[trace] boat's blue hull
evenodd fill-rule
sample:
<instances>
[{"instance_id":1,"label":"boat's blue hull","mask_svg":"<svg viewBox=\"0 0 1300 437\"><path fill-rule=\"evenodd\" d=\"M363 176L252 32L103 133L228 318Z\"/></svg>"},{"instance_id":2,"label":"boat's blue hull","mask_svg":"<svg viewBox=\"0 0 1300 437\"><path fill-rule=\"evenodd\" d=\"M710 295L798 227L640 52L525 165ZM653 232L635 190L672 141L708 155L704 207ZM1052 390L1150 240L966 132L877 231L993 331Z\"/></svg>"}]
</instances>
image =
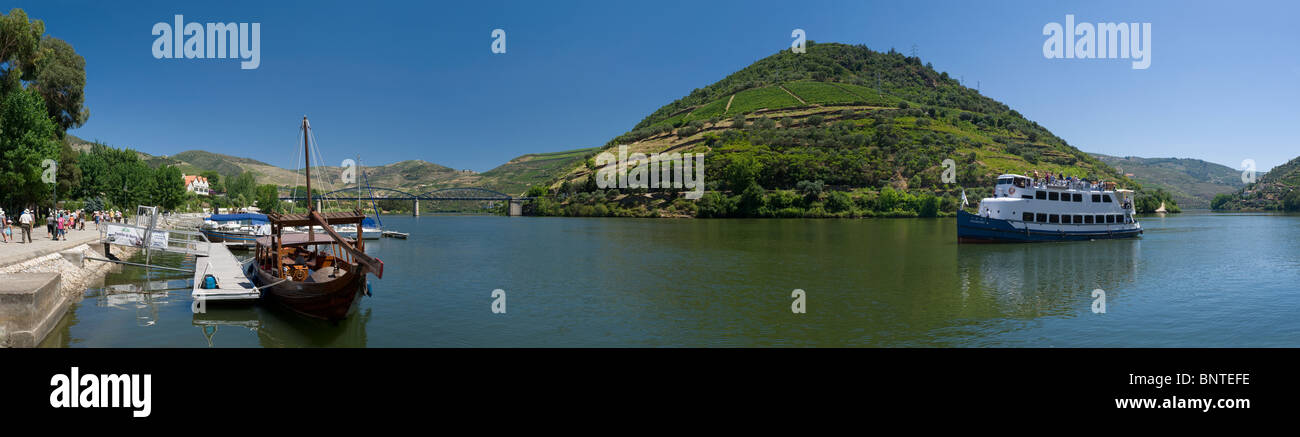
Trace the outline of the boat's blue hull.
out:
<instances>
[{"instance_id":1,"label":"boat's blue hull","mask_svg":"<svg viewBox=\"0 0 1300 437\"><path fill-rule=\"evenodd\" d=\"M1019 229L1015 227L1007 220L994 219L982 217L959 210L957 220L957 230L959 242L968 243L1005 243L1028 242L1071 241L1081 241L1101 239L1132 238L1141 235L1141 229L1133 229L1118 231L1046 231Z\"/></svg>"},{"instance_id":2,"label":"boat's blue hull","mask_svg":"<svg viewBox=\"0 0 1300 437\"><path fill-rule=\"evenodd\" d=\"M201 231L207 238L211 242L229 242L252 243L256 242L257 236L245 234L223 232L205 229Z\"/></svg>"}]
</instances>

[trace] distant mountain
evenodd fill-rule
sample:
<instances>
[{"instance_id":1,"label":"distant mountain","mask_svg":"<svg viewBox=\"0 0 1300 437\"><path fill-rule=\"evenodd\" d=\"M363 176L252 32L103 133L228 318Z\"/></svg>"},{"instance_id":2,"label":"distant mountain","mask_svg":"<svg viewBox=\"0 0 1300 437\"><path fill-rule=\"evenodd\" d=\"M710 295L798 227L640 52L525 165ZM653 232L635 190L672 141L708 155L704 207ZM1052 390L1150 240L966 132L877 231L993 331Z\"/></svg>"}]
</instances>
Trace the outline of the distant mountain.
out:
<instances>
[{"instance_id":1,"label":"distant mountain","mask_svg":"<svg viewBox=\"0 0 1300 437\"><path fill-rule=\"evenodd\" d=\"M1162 158L1118 157L1094 153L1093 156L1121 172L1129 175L1146 189L1162 189L1170 193L1173 199L1183 208L1209 208L1212 200L1218 194L1234 192L1244 187L1239 171L1226 166L1197 159L1181 158Z\"/></svg>"},{"instance_id":2,"label":"distant mountain","mask_svg":"<svg viewBox=\"0 0 1300 437\"><path fill-rule=\"evenodd\" d=\"M1215 198L1212 203L1213 209L1234 210L1277 210L1300 211L1300 156L1284 164L1273 168L1267 173L1259 176L1256 182L1245 187L1236 193L1221 195Z\"/></svg>"},{"instance_id":3,"label":"distant mountain","mask_svg":"<svg viewBox=\"0 0 1300 437\"><path fill-rule=\"evenodd\" d=\"M575 164L595 153L596 149L578 149L560 152L522 155L485 173L456 169L421 160L408 160L382 165L373 165L363 160L361 164L371 186L390 188L417 194L442 188L457 187L478 187L491 189L509 194L521 194L533 185L545 183L556 178ZM291 187L304 184L305 180L301 169L286 169L256 160L198 150L190 150L167 156L157 156L137 151L142 160L154 168L165 165L179 167L184 174L196 174L206 171L215 171L226 179L248 171L254 174L258 184L273 184L283 187ZM342 182L340 166L313 167L313 187L329 191L347 187ZM68 134L68 142L76 151L90 150L90 142Z\"/></svg>"}]
</instances>

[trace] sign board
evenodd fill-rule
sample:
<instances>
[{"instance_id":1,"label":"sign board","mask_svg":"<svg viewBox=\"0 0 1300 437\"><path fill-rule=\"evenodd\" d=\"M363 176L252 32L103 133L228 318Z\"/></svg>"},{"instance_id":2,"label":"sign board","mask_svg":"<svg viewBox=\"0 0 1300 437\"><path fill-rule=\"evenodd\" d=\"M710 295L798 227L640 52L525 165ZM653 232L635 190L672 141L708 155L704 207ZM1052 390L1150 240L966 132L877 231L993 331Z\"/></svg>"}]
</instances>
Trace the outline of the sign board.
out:
<instances>
[{"instance_id":1,"label":"sign board","mask_svg":"<svg viewBox=\"0 0 1300 437\"><path fill-rule=\"evenodd\" d=\"M119 224L106 224L105 242L117 245L137 247L145 248L145 235L147 230L145 228ZM166 249L168 246L168 240L167 231L159 230L151 233L147 248L152 249Z\"/></svg>"}]
</instances>

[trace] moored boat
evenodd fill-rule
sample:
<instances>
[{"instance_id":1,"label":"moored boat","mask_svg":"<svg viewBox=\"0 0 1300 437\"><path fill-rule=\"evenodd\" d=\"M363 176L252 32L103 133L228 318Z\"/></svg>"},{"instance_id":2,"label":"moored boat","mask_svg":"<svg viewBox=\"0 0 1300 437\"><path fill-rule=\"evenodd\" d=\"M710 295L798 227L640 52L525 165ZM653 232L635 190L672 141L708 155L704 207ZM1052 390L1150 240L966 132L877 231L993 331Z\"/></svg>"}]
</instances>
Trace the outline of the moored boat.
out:
<instances>
[{"instance_id":1,"label":"moored boat","mask_svg":"<svg viewBox=\"0 0 1300 437\"><path fill-rule=\"evenodd\" d=\"M982 199L975 214L964 211L958 211L957 224L958 241L964 243L1070 241L1138 237L1143 232L1134 215L1132 190L1115 189L1114 183L1096 183L1074 180L1056 180L1050 182L1013 174L1005 174L998 177L993 197Z\"/></svg>"},{"instance_id":2,"label":"moored boat","mask_svg":"<svg viewBox=\"0 0 1300 437\"><path fill-rule=\"evenodd\" d=\"M306 214L267 214L271 234L257 238L256 254L251 269L265 297L306 316L329 320L339 320L347 317L358 299L366 290L366 275L371 274L381 278L383 273L383 261L365 254L363 238L346 238L334 229L335 225L351 225L361 228L365 216L360 210L324 213L314 210L314 202L308 201ZM310 126L305 116L302 125L307 162L305 169L307 192L311 193L310 153ZM305 227L307 232L291 232L294 227Z\"/></svg>"},{"instance_id":3,"label":"moored boat","mask_svg":"<svg viewBox=\"0 0 1300 437\"><path fill-rule=\"evenodd\" d=\"M199 231L211 242L252 244L260 236L270 235L270 227L266 215L253 213L238 213L236 214L214 214L204 219L205 220Z\"/></svg>"}]
</instances>

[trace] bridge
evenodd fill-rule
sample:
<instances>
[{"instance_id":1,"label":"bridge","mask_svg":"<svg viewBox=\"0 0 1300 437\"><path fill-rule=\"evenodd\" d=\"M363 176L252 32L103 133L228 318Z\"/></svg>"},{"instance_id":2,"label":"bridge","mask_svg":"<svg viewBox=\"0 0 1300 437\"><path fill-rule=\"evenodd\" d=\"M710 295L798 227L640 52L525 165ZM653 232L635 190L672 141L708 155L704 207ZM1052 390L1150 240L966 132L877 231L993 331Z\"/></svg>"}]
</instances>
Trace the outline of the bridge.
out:
<instances>
[{"instance_id":1,"label":"bridge","mask_svg":"<svg viewBox=\"0 0 1300 437\"><path fill-rule=\"evenodd\" d=\"M357 187L353 186L311 196L317 203L319 209L324 200L339 201L379 201L408 200L413 202L413 215L419 216L419 205L421 200L436 201L499 201L508 202L510 216L522 215L522 202L531 200L535 198L522 196L517 197L489 189L473 187L459 187L438 189L418 194L392 188L368 186ZM280 200L298 203L306 200L306 195L281 195Z\"/></svg>"}]
</instances>

